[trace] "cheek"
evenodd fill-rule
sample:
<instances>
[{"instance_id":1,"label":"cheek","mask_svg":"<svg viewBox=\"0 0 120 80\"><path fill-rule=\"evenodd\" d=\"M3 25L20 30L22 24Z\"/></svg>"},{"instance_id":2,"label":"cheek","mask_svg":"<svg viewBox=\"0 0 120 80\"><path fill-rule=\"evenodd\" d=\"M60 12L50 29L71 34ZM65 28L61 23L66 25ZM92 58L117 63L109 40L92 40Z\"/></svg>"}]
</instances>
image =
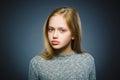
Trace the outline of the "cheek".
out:
<instances>
[{"instance_id":1,"label":"cheek","mask_svg":"<svg viewBox=\"0 0 120 80\"><path fill-rule=\"evenodd\" d=\"M63 35L62 37L61 35L61 40L62 42L67 43L70 41L71 41L71 35Z\"/></svg>"},{"instance_id":2,"label":"cheek","mask_svg":"<svg viewBox=\"0 0 120 80\"><path fill-rule=\"evenodd\" d=\"M51 36L48 32L48 40L51 40Z\"/></svg>"}]
</instances>

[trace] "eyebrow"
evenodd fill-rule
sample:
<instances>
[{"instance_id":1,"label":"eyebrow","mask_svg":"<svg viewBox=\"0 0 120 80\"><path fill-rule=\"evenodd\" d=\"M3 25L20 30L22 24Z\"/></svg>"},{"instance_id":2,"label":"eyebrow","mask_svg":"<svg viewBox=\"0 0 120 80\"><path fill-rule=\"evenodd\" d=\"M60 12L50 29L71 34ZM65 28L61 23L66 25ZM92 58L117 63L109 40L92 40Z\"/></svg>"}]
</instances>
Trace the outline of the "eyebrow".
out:
<instances>
[{"instance_id":1,"label":"eyebrow","mask_svg":"<svg viewBox=\"0 0 120 80\"><path fill-rule=\"evenodd\" d=\"M58 27L58 29L66 29L63 27ZM49 26L47 27L49 28L53 28L55 27Z\"/></svg>"}]
</instances>

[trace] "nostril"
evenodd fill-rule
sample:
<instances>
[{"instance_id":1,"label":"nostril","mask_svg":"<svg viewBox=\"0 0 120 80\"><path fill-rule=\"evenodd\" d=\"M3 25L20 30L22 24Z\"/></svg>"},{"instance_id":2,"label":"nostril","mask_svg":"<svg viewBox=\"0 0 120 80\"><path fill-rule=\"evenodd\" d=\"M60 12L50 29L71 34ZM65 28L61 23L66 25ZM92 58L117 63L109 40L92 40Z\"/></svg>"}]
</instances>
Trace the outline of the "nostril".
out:
<instances>
[{"instance_id":1,"label":"nostril","mask_svg":"<svg viewBox=\"0 0 120 80\"><path fill-rule=\"evenodd\" d=\"M54 35L53 38L57 38L58 37Z\"/></svg>"}]
</instances>

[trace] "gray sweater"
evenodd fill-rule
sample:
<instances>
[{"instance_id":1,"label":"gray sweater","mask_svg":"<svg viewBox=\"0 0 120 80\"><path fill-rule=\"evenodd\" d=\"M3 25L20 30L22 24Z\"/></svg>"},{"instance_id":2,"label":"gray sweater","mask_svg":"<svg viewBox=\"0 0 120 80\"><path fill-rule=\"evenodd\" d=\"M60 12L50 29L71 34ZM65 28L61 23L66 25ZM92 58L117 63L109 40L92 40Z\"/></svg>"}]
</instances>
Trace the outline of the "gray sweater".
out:
<instances>
[{"instance_id":1,"label":"gray sweater","mask_svg":"<svg viewBox=\"0 0 120 80\"><path fill-rule=\"evenodd\" d=\"M96 80L95 64L93 56L88 53L81 54L73 53L72 54L61 56L57 56L50 60L46 60L40 57L41 56L36 56L31 59L29 66L29 80Z\"/></svg>"}]
</instances>

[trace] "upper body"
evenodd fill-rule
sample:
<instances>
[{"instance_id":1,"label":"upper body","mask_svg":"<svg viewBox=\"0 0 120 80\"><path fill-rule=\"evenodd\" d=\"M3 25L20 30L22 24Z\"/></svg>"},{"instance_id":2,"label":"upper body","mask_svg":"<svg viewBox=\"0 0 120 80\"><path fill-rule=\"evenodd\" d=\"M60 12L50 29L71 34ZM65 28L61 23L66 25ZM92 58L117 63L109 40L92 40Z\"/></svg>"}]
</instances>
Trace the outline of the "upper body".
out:
<instances>
[{"instance_id":1,"label":"upper body","mask_svg":"<svg viewBox=\"0 0 120 80\"><path fill-rule=\"evenodd\" d=\"M81 47L81 26L81 22L78 13L75 9L67 7L62 7L53 11L47 19L44 26L44 41L45 51L41 54L37 56L36 56L31 60L29 68L29 80L95 80L96 78L95 73L95 69L94 58L89 54L84 52Z\"/></svg>"},{"instance_id":2,"label":"upper body","mask_svg":"<svg viewBox=\"0 0 120 80\"><path fill-rule=\"evenodd\" d=\"M42 58L39 56L38 55L31 59L33 60L30 61L29 72L29 80L96 80L95 67L94 58L88 53L81 54L73 53L72 54L61 56L57 56L50 60L46 60Z\"/></svg>"}]
</instances>

